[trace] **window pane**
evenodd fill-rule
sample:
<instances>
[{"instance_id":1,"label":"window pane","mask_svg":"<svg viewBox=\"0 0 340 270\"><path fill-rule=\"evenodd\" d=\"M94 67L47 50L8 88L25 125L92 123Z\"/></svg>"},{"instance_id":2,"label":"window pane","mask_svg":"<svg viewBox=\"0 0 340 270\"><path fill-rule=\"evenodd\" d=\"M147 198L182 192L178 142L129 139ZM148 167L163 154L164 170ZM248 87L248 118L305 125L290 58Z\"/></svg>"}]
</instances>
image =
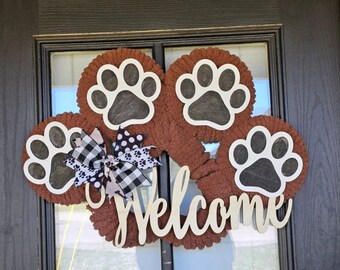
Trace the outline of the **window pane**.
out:
<instances>
[{"instance_id":1,"label":"window pane","mask_svg":"<svg viewBox=\"0 0 340 270\"><path fill-rule=\"evenodd\" d=\"M274 227L270 227L265 234L258 233L254 228L240 225L239 230L231 230L228 235L218 244L214 244L213 247L200 250L188 251L181 247L174 249L174 264L176 270L189 269L223 269L227 270L234 269L249 269L256 270L271 269L269 270L279 269L278 246L277 231ZM262 114L271 115L270 89L269 82L267 47L265 43L255 43L253 44L243 44L221 45L212 46L227 50L232 54L239 56L243 62L247 65L251 72L253 77L256 93L256 101L254 105L253 116ZM204 46L186 47L166 48L165 58L166 68L177 59L197 48L201 48ZM200 193L194 181L189 184L188 192L181 209L182 214L186 214L192 197ZM213 159L215 156L220 143L210 143L205 145L207 151L211 152ZM173 182L178 171L179 167L173 160L170 164L171 180Z\"/></svg>"},{"instance_id":2,"label":"window pane","mask_svg":"<svg viewBox=\"0 0 340 270\"><path fill-rule=\"evenodd\" d=\"M57 269L125 269L160 269L161 262L160 245L160 241L141 247L125 249L117 248L100 236L93 226L89 219L90 214L86 209L86 203L81 205L67 206L56 205L55 210L55 220L57 260ZM51 58L52 84L51 94L52 100L52 115L65 112L79 112L76 100L76 96L77 86L83 70L97 55L102 53L102 51L88 51L86 52L74 52L52 53ZM152 54L151 50L143 50L148 56ZM147 190L141 190L142 196L147 195Z\"/></svg>"},{"instance_id":3,"label":"window pane","mask_svg":"<svg viewBox=\"0 0 340 270\"><path fill-rule=\"evenodd\" d=\"M110 269L160 269L161 258L159 241L151 245L146 245L140 248L124 249L118 249L99 236L88 219L88 214L84 205L70 207L56 206L56 232L57 262L60 269ZM175 269L190 269L194 267L198 270L210 268L215 269L279 269L278 262L278 251L276 230L272 228L263 235L248 227L240 226L239 230L230 233L222 242L202 251L195 250L189 251L182 248L174 248L174 257ZM90 51L88 52L77 52L55 53L51 54L52 88L51 92L52 98L52 109L53 115L67 111L78 112L76 97L77 85L83 69L102 51ZM217 46L239 56L247 65L253 74L257 98L254 108L254 115L271 113L270 102L270 95L266 44L262 43L253 44ZM180 48L167 48L165 53L167 67L176 59L196 48L197 47L182 47ZM193 180L190 184L187 200L199 192ZM213 145L207 145L208 151L216 151L218 144ZM176 164L172 162L170 171L177 172ZM145 50L146 54L151 55L151 50ZM184 204L183 211L187 211ZM269 259L273 264L268 263Z\"/></svg>"}]
</instances>

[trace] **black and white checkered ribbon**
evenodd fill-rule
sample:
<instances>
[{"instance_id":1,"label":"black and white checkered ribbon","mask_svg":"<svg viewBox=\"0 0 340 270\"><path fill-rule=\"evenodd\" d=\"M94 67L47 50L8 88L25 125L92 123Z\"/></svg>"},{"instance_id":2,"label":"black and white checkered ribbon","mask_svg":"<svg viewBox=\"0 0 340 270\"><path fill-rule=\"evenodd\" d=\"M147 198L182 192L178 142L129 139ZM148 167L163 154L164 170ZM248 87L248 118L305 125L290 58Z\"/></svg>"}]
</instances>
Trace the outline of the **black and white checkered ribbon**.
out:
<instances>
[{"instance_id":1,"label":"black and white checkered ribbon","mask_svg":"<svg viewBox=\"0 0 340 270\"><path fill-rule=\"evenodd\" d=\"M69 153L72 157L65 161L66 165L71 168L76 172L75 179L75 185L79 186L84 183L91 183L99 190L101 189L104 177L108 177L107 190L106 194L110 196L108 197L118 194L126 198L130 198L135 187L149 185L150 183L147 177L141 172L141 168L136 167L140 164L142 168L150 168L160 164L152 158L149 164L145 164L144 160L140 163L141 155L132 156L136 150L135 148L130 158L131 162L128 162L125 155L121 155L117 157L106 154L105 144L99 144L92 138L83 131L81 133L81 145L75 148ZM149 153L149 150L153 147L144 147L139 150Z\"/></svg>"}]
</instances>

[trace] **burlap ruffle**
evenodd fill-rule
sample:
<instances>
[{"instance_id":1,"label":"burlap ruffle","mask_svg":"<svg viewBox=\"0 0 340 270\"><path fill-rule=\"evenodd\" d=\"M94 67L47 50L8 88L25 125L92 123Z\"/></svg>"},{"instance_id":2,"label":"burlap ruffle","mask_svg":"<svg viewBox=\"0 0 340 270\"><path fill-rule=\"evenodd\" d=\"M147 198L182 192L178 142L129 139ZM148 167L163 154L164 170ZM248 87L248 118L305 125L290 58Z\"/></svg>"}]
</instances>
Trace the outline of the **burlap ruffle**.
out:
<instances>
[{"instance_id":1,"label":"burlap ruffle","mask_svg":"<svg viewBox=\"0 0 340 270\"><path fill-rule=\"evenodd\" d=\"M297 153L303 159L303 168L299 176L295 180L286 183L285 189L283 193L286 200L293 197L300 189L304 181L308 168L308 155L307 150L302 138L296 130L290 125L280 119L269 116L258 116L253 118L242 126L232 129L232 132L222 138L218 152L216 161L218 168L216 172L200 179L196 182L199 188L206 197L207 201L212 201L214 198L221 197L227 205L229 202L229 196L234 195L239 196L243 191L238 188L235 182L234 177L236 170L231 164L229 160L229 148L234 141L238 139L245 139L250 130L255 126L263 126L268 129L271 135L280 131L283 131L289 134L292 138L294 143L293 152ZM258 193L250 192L246 193L251 197L255 195L255 194L260 195L265 205L268 203L268 197Z\"/></svg>"}]
</instances>

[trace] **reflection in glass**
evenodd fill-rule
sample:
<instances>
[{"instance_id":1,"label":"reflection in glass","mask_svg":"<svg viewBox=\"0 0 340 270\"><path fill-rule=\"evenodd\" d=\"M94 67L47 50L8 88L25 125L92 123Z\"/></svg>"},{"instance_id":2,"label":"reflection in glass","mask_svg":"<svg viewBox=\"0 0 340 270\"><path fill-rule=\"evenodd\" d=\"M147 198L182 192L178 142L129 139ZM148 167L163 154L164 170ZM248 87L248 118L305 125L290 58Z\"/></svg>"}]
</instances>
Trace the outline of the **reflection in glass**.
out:
<instances>
[{"instance_id":1,"label":"reflection in glass","mask_svg":"<svg viewBox=\"0 0 340 270\"><path fill-rule=\"evenodd\" d=\"M80 205L68 206L55 205L55 217L57 269L80 269L84 270L89 269L109 269L116 270L120 269L124 270L131 269L160 269L161 262L160 245L160 241L141 247L124 249L114 247L111 242L107 242L103 237L99 236L98 231L94 230L93 226L89 219L90 212L86 210L86 203ZM102 51L91 51L89 52L80 52L52 53L51 58L52 84L51 94L52 108L52 116L64 112L79 112L76 95L78 82L83 70L97 55L102 53ZM142 202L142 208L148 200L149 188L140 188L139 193ZM145 50L144 52L151 56L151 50Z\"/></svg>"},{"instance_id":2,"label":"reflection in glass","mask_svg":"<svg viewBox=\"0 0 340 270\"><path fill-rule=\"evenodd\" d=\"M132 248L124 249L114 247L111 242L108 242L98 234L98 231L94 230L92 223L89 220L90 213L85 209L85 204L71 206L64 206L56 205L56 234L57 256L57 269L125 269L159 269L160 264L159 245L159 241L142 248ZM152 257L152 260L146 260ZM141 268L142 264L145 268Z\"/></svg>"},{"instance_id":3,"label":"reflection in glass","mask_svg":"<svg viewBox=\"0 0 340 270\"><path fill-rule=\"evenodd\" d=\"M228 270L233 269L244 269L261 270L266 269L270 270L279 269L277 230L273 227L269 227L266 233L262 234L258 233L254 228L240 225L238 230L233 230L218 244L214 244L213 247L202 250L187 251L180 247L174 249L174 262L176 270L189 269L224 269ZM227 50L232 54L239 56L243 62L247 65L252 74L256 93L256 101L254 105L253 116L260 115L271 115L271 107L268 64L267 51L267 47L265 43L255 43L253 44L242 44L224 45L212 46ZM202 46L192 47L186 47L166 48L165 58L166 68L177 59L197 48L202 48ZM186 214L192 197L201 193L198 189L193 179L189 184L188 193L184 200L180 213ZM218 142L204 143L207 152L210 152L212 158L216 158L216 153L219 146ZM170 173L172 183L180 167L171 159L170 168Z\"/></svg>"},{"instance_id":4,"label":"reflection in glass","mask_svg":"<svg viewBox=\"0 0 340 270\"><path fill-rule=\"evenodd\" d=\"M99 235L93 228L84 205L68 206L69 207L57 205L55 213L56 229L57 269L145 269L149 270L160 269L161 261L160 242L136 248L124 249L116 248ZM266 233L261 235L252 228L241 226L238 230L231 231L227 237L213 247L202 250L186 250L182 247L174 248L174 264L176 270L187 269L255 269L279 269L278 255L277 234L276 230L271 227ZM76 97L77 85L83 70L101 51L89 51L87 52L78 52L52 53L51 58L52 84L51 94L52 98L52 111L53 115L67 111L78 112ZM217 45L221 48L229 50L233 54L237 54L246 64L253 74L256 93L256 101L254 108L253 115L265 114L271 115L269 78L268 71L267 48L265 43L254 43L256 44L226 45ZM197 47L178 47L165 49L166 68L178 58ZM187 213L190 199L200 193L194 181L191 181L187 196L181 208L182 215ZM207 151L212 153L212 158L216 158L216 152L219 146L218 142L205 145ZM171 179L173 180L178 170L178 165L171 160ZM141 190L143 201L147 200L148 190ZM146 54L151 55L151 50L145 50Z\"/></svg>"}]
</instances>

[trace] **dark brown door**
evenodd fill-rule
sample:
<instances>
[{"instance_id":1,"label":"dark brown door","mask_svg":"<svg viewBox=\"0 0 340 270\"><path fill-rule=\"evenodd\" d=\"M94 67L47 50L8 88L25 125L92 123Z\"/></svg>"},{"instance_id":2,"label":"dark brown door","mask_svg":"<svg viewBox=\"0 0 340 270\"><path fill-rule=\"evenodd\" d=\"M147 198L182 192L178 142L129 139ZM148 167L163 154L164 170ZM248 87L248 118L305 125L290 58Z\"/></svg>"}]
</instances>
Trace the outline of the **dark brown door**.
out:
<instances>
[{"instance_id":1,"label":"dark brown door","mask_svg":"<svg viewBox=\"0 0 340 270\"><path fill-rule=\"evenodd\" d=\"M21 1L2 1L0 7L1 25L0 46L1 56L0 68L1 110L0 147L1 153L0 174L0 269L34 269L51 268L44 262L48 261L50 243L45 240L45 229L54 218L45 215L44 203L40 201L24 180L21 167L21 149L26 137L39 120L39 116L44 105L39 103L44 93L39 92L37 85L41 84L40 77L35 78L33 61L40 60L40 54L35 54L33 36L40 35L71 34L75 43L78 38L84 40L82 34L130 31L152 31L147 34L157 36L157 30L187 29L188 33L194 33L199 28L207 28L230 27L229 32L250 28L261 31L265 25L270 25L284 35L277 36L283 56L278 64L283 80L284 95L277 99L283 104L287 121L298 129L307 144L310 158L310 165L307 181L299 194L295 197L292 224L288 233L292 238L292 249L286 248L291 262L283 267L298 269L340 269L340 188L338 182L340 171L340 147L338 135L340 131L340 99L339 62L340 46L339 5L338 1L185 1L128 1L124 2L103 0L90 2L76 1ZM101 35L85 35L90 41Z\"/></svg>"}]
</instances>

